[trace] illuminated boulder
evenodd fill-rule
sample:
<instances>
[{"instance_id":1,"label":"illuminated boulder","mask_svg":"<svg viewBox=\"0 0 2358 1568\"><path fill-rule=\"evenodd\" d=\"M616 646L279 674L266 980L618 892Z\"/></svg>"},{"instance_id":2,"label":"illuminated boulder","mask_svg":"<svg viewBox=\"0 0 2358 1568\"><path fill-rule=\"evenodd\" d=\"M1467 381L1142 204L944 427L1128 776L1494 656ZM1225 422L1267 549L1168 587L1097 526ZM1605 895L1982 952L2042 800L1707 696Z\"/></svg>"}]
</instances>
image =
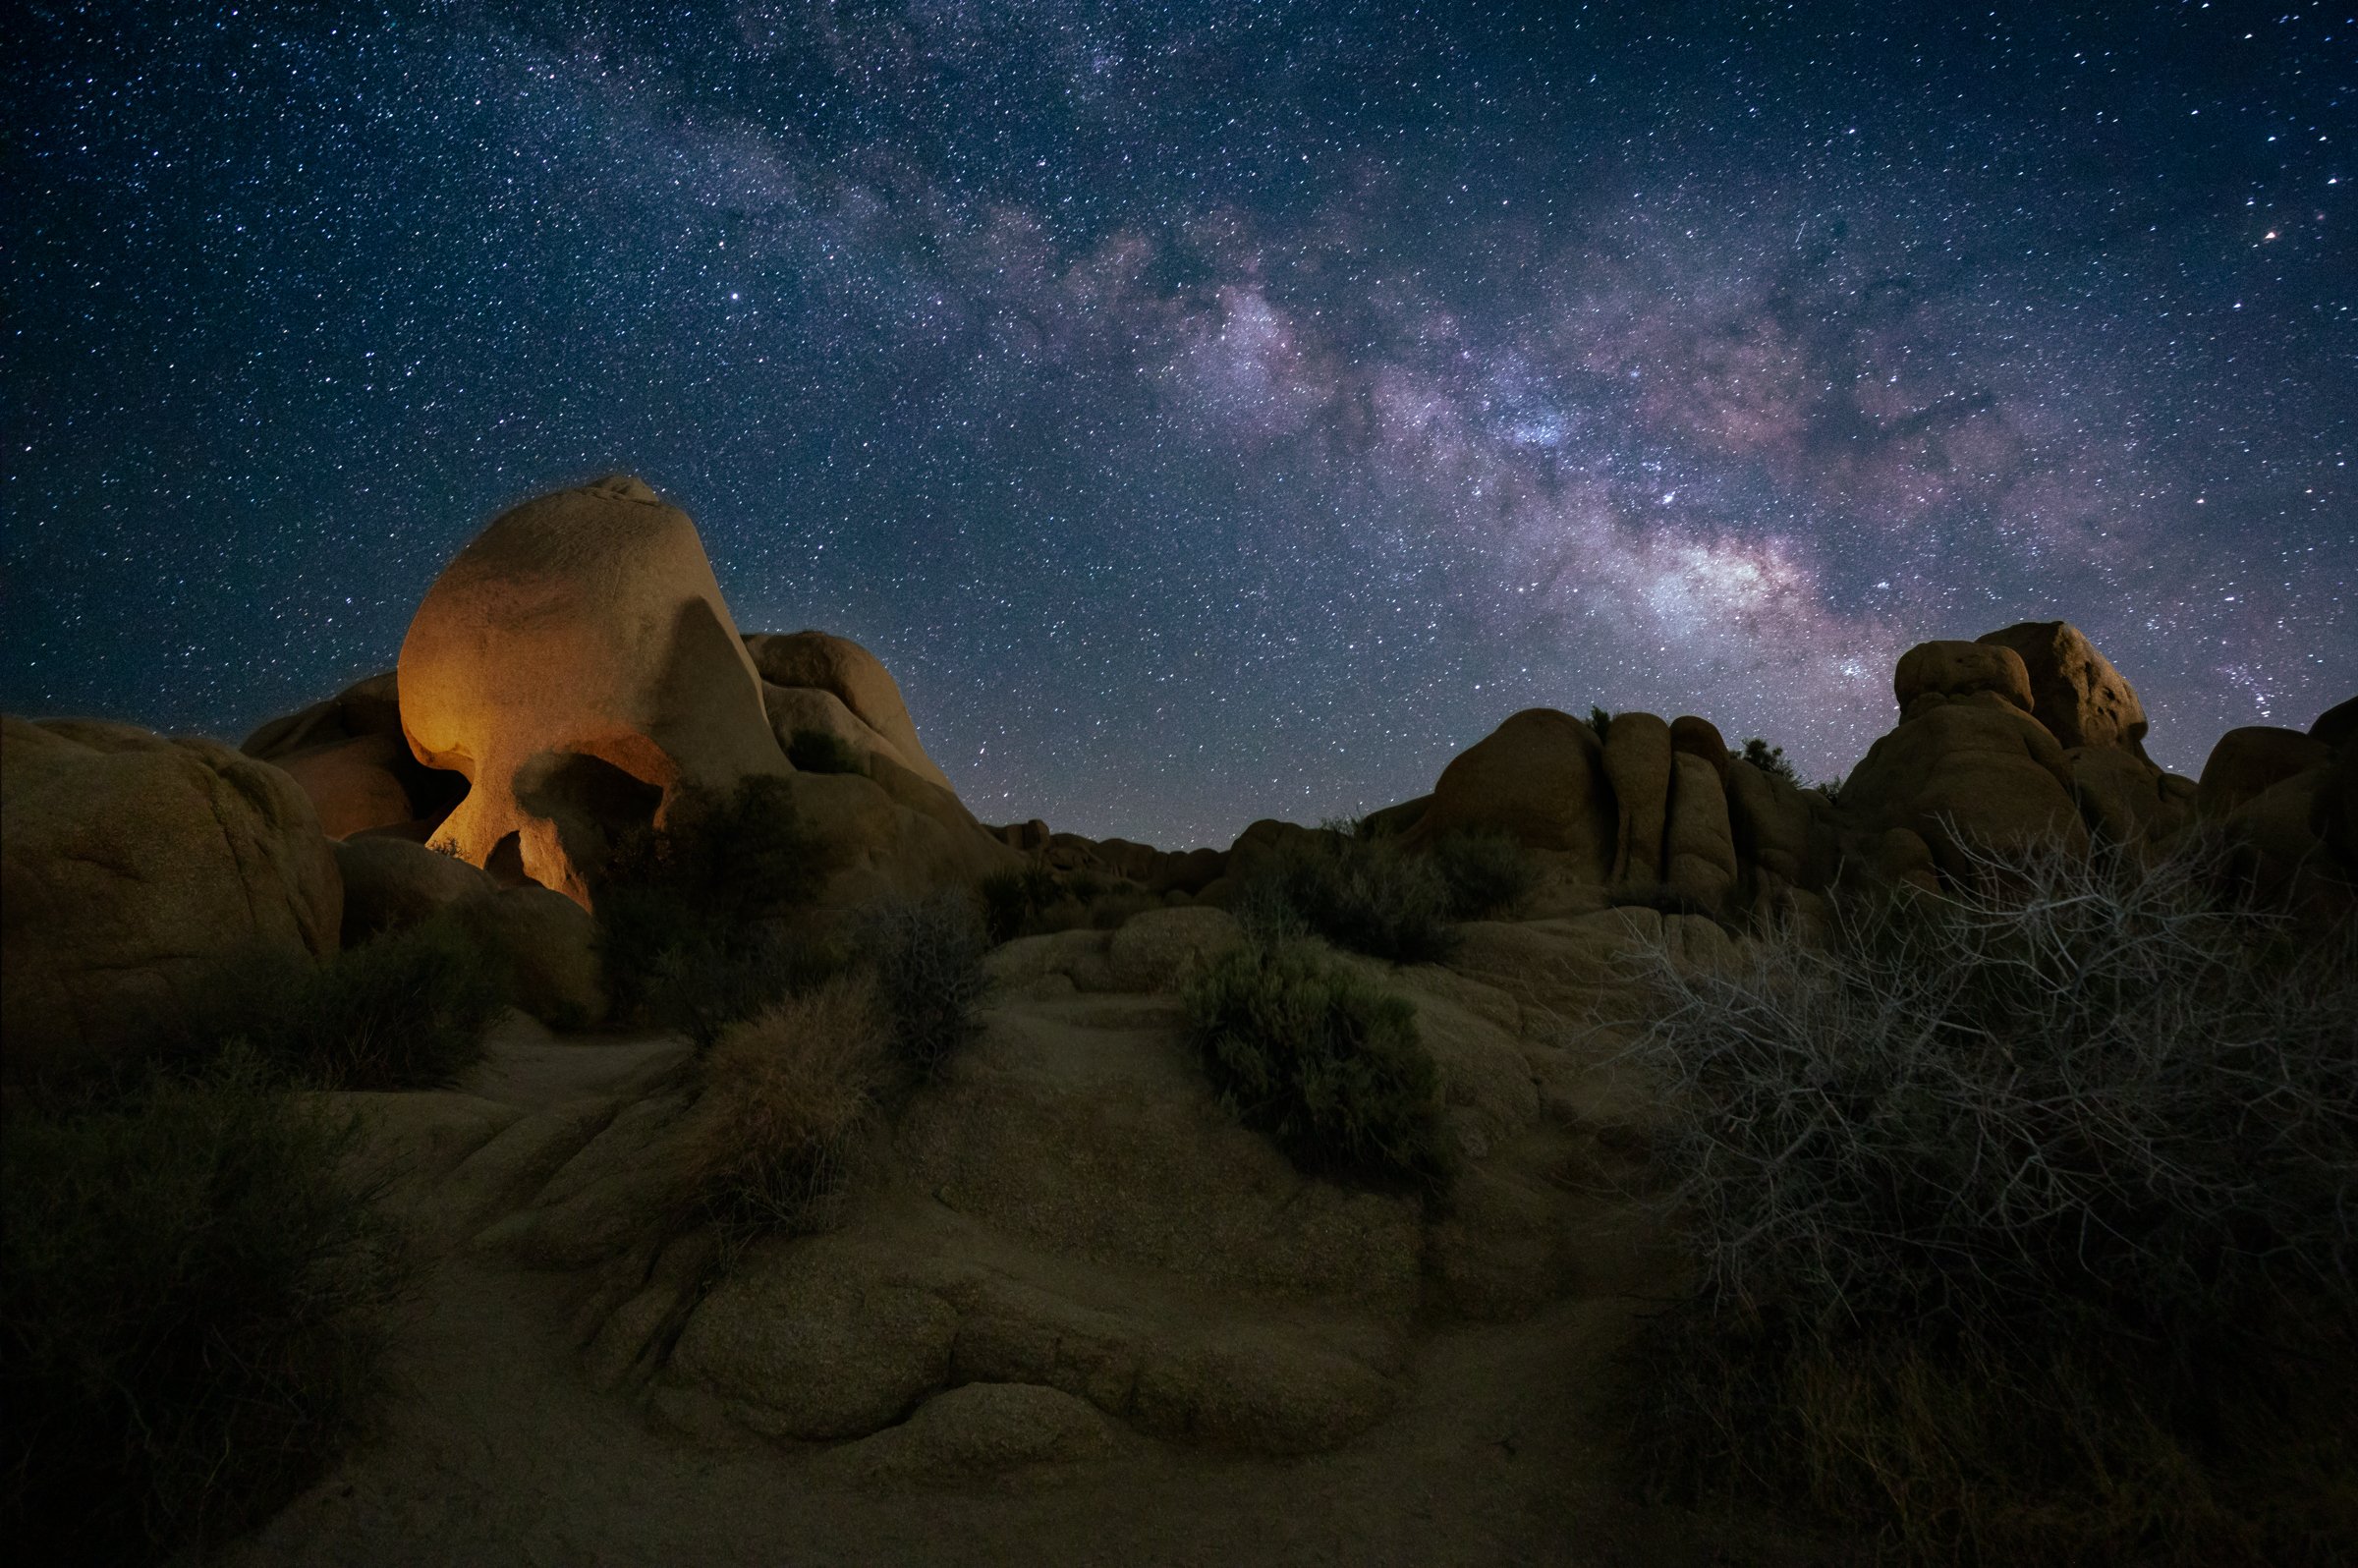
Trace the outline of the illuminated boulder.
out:
<instances>
[{"instance_id":1,"label":"illuminated boulder","mask_svg":"<svg viewBox=\"0 0 2358 1568\"><path fill-rule=\"evenodd\" d=\"M2023 663L2030 710L2066 750L2088 747L2120 749L2141 758L2149 722L2134 688L2083 634L2067 622L2025 622L1979 637L1978 645L2004 648L2016 654Z\"/></svg>"},{"instance_id":2,"label":"illuminated boulder","mask_svg":"<svg viewBox=\"0 0 2358 1568\"><path fill-rule=\"evenodd\" d=\"M432 839L510 883L529 878L588 905L590 881L617 830L664 820L684 790L726 791L750 774L787 771L764 711L759 679L736 631L693 523L636 478L620 476L526 502L499 517L455 558L429 589L411 624L399 660L400 717L412 751L426 765L463 772L472 787Z\"/></svg>"},{"instance_id":3,"label":"illuminated boulder","mask_svg":"<svg viewBox=\"0 0 2358 1568\"><path fill-rule=\"evenodd\" d=\"M413 756L402 732L395 672L387 671L351 685L335 697L261 725L242 743L240 751L288 772L310 798L328 837L341 840L358 833L400 831L421 842L466 792L466 780L460 774L427 767Z\"/></svg>"}]
</instances>

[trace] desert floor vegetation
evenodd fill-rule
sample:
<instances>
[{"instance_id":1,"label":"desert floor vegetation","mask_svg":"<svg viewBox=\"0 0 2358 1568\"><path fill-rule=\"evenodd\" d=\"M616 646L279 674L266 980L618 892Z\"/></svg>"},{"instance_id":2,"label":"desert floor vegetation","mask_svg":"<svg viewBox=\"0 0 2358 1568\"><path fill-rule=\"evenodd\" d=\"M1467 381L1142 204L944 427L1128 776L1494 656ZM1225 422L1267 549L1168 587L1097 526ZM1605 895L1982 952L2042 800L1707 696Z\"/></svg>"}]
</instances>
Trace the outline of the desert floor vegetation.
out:
<instances>
[{"instance_id":1,"label":"desert floor vegetation","mask_svg":"<svg viewBox=\"0 0 2358 1568\"><path fill-rule=\"evenodd\" d=\"M1418 1033L1413 1006L1341 963L1321 944L1300 933L1261 931L1190 982L1182 994L1190 1035L1207 1075L1225 1102L1248 1125L1264 1132L1304 1170L1378 1184L1439 1189L1447 1184L1454 1166L1443 1122L1438 1073Z\"/></svg>"},{"instance_id":2,"label":"desert floor vegetation","mask_svg":"<svg viewBox=\"0 0 2358 1568\"><path fill-rule=\"evenodd\" d=\"M295 1084L345 1091L445 1088L483 1056L485 1032L510 1001L510 984L503 962L453 914L445 913L405 930L387 933L345 951L316 971L291 978L244 1022L242 1032L279 1073Z\"/></svg>"},{"instance_id":3,"label":"desert floor vegetation","mask_svg":"<svg viewBox=\"0 0 2358 1568\"><path fill-rule=\"evenodd\" d=\"M698 1216L718 1226L725 1249L767 1234L789 1234L823 1225L850 1172L858 1141L876 1116L892 1086L884 1011L877 1002L872 979L840 975L800 995L782 998L726 1030L702 1063L702 1084L684 1156Z\"/></svg>"},{"instance_id":4,"label":"desert floor vegetation","mask_svg":"<svg viewBox=\"0 0 2358 1568\"><path fill-rule=\"evenodd\" d=\"M627 835L613 847L594 897L600 954L616 1016L679 1030L708 1048L726 1029L800 985L814 983L833 966L823 947L800 940L786 928L786 918L813 899L832 868L824 845L800 822L787 780L758 776L745 779L730 796L685 803L666 825Z\"/></svg>"},{"instance_id":5,"label":"desert floor vegetation","mask_svg":"<svg viewBox=\"0 0 2358 1568\"><path fill-rule=\"evenodd\" d=\"M1664 1093L1656 1150L1693 1257L1694 1292L1655 1320L1632 1365L1633 1473L1674 1497L1797 1504L1907 1562L2323 1564L2358 1540L2358 948L2347 925L2323 939L2222 896L2218 855L2193 847L2149 865L2128 854L1982 856L1973 887L1944 896L1887 896L1839 904L1828 937L1772 932L1720 971L1651 965L1649 1013L1632 1053Z\"/></svg>"},{"instance_id":6,"label":"desert floor vegetation","mask_svg":"<svg viewBox=\"0 0 2358 1568\"><path fill-rule=\"evenodd\" d=\"M926 899L886 901L872 910L865 921L861 948L871 968L891 1059L902 1073L917 1081L932 1078L982 1031L978 1011L988 983L982 961L989 945L984 924L972 898L961 891L947 891Z\"/></svg>"},{"instance_id":7,"label":"desert floor vegetation","mask_svg":"<svg viewBox=\"0 0 2358 1568\"><path fill-rule=\"evenodd\" d=\"M798 728L792 732L786 750L787 758L797 770L816 773L853 774L866 772L861 757L851 745L833 732L815 728Z\"/></svg>"},{"instance_id":8,"label":"desert floor vegetation","mask_svg":"<svg viewBox=\"0 0 2358 1568\"><path fill-rule=\"evenodd\" d=\"M1509 910L1527 895L1537 875L1526 852L1506 834L1462 832L1443 835L1424 850L1409 850L1392 838L1365 835L1357 822L1342 821L1286 842L1247 879L1238 903L1258 921L1297 924L1340 947L1396 963L1445 963L1459 944L1456 923Z\"/></svg>"},{"instance_id":9,"label":"desert floor vegetation","mask_svg":"<svg viewBox=\"0 0 2358 1568\"><path fill-rule=\"evenodd\" d=\"M1020 869L993 873L980 884L983 925L988 941L994 946L1021 936L1084 928L1111 929L1148 909L1161 907L1165 901L1128 880L1104 877L1086 869L1063 875L1036 859Z\"/></svg>"},{"instance_id":10,"label":"desert floor vegetation","mask_svg":"<svg viewBox=\"0 0 2358 1568\"><path fill-rule=\"evenodd\" d=\"M0 1494L0 1525L20 1561L139 1564L223 1540L261 1519L322 1472L342 1442L366 1419L378 1391L382 1318L407 1277L402 1240L340 1166L354 1129L313 1100L284 1092L269 1066L242 1045L192 1072L149 1067L105 1090L84 1083L71 1093L12 1092L0 1144L0 1372L8 1412Z\"/></svg>"}]
</instances>

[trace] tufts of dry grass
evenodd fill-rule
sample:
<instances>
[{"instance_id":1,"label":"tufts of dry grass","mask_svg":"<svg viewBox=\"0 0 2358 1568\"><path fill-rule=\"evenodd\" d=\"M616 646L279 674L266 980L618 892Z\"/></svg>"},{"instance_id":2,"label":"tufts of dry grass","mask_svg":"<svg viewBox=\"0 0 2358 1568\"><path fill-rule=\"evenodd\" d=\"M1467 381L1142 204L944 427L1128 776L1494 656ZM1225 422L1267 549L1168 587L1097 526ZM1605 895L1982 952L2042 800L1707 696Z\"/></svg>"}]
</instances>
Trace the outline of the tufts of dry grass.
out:
<instances>
[{"instance_id":1,"label":"tufts of dry grass","mask_svg":"<svg viewBox=\"0 0 2358 1568\"><path fill-rule=\"evenodd\" d=\"M761 1235L822 1228L847 1179L854 1150L891 1082L886 1023L869 980L840 976L802 995L785 998L726 1030L702 1063L703 1087L684 1151L698 1207L728 1238L740 1242Z\"/></svg>"}]
</instances>

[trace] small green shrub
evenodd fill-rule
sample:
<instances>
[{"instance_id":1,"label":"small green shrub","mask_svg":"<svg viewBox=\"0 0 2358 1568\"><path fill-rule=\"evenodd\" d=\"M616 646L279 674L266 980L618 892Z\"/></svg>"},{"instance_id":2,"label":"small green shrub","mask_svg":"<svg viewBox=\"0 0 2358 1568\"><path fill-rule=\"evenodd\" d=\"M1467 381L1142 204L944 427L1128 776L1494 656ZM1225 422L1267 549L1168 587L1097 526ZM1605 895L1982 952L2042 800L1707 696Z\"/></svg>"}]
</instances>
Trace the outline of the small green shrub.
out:
<instances>
[{"instance_id":1,"label":"small green shrub","mask_svg":"<svg viewBox=\"0 0 2358 1568\"><path fill-rule=\"evenodd\" d=\"M1455 950L1459 937L1452 924L1453 894L1433 859L1403 851L1391 840L1365 840L1330 829L1285 841L1247 880L1241 900L1259 918L1284 924L1290 920L1343 947L1397 963L1442 962Z\"/></svg>"},{"instance_id":2,"label":"small green shrub","mask_svg":"<svg viewBox=\"0 0 2358 1568\"><path fill-rule=\"evenodd\" d=\"M271 961L271 955L249 953L224 966L196 1009L200 1017L193 1051L172 1052L200 1062L233 1038L246 1041L288 1082L343 1091L445 1088L483 1055L485 1032L510 1000L507 965L478 942L456 912L445 912L407 929L381 934L344 952L315 970Z\"/></svg>"},{"instance_id":3,"label":"small green shrub","mask_svg":"<svg viewBox=\"0 0 2358 1568\"><path fill-rule=\"evenodd\" d=\"M787 758L800 771L828 774L856 774L865 772L863 759L850 744L831 731L806 727L793 730L786 751Z\"/></svg>"},{"instance_id":4,"label":"small green shrub","mask_svg":"<svg viewBox=\"0 0 2358 1568\"><path fill-rule=\"evenodd\" d=\"M248 1051L234 1048L193 1078L154 1071L123 1092L67 1105L10 1097L0 1124L0 1378L8 1412L0 1478L0 1528L19 1561L137 1564L226 1539L257 1522L317 1477L367 1411L378 1388L379 1310L396 1299L405 1273L400 1238L338 1170L353 1128L274 1089L264 1066Z\"/></svg>"},{"instance_id":5,"label":"small green shrub","mask_svg":"<svg viewBox=\"0 0 2358 1568\"><path fill-rule=\"evenodd\" d=\"M1472 920L1511 911L1529 895L1538 875L1529 854L1518 840L1504 831L1461 830L1440 835L1433 841L1429 853L1446 890L1448 914L1455 920Z\"/></svg>"},{"instance_id":6,"label":"small green shrub","mask_svg":"<svg viewBox=\"0 0 2358 1568\"><path fill-rule=\"evenodd\" d=\"M1605 739L1614 715L1598 705L1593 704L1588 720L1593 731L1600 742Z\"/></svg>"},{"instance_id":7,"label":"small green shrub","mask_svg":"<svg viewBox=\"0 0 2358 1568\"><path fill-rule=\"evenodd\" d=\"M1696 1294L1656 1325L1639 1379L1638 1463L1671 1491L1803 1502L1909 1561L2225 1564L2322 1562L2358 1534L2358 1446L2347 1418L2358 1376L2358 935L2300 933L2265 912L2221 905L2218 856L2199 846L2149 863L2122 851L1985 856L1957 892L1838 902L1830 941L1772 931L1720 971L1653 964L1654 1015L1635 1056L1661 1085L1663 1123L1655 1141L1695 1263Z\"/></svg>"},{"instance_id":8,"label":"small green shrub","mask_svg":"<svg viewBox=\"0 0 2358 1568\"><path fill-rule=\"evenodd\" d=\"M946 892L926 900L889 902L870 912L864 948L873 961L877 997L887 1016L887 1036L893 1057L909 1075L922 1081L936 1076L953 1056L982 1033L978 1012L987 981L982 963L989 945L972 901L961 894Z\"/></svg>"},{"instance_id":9,"label":"small green shrub","mask_svg":"<svg viewBox=\"0 0 2358 1568\"><path fill-rule=\"evenodd\" d=\"M1756 737L1745 741L1741 749L1729 751L1729 759L1744 761L1773 777L1779 778L1798 789L1803 783L1780 746L1772 746L1764 739Z\"/></svg>"},{"instance_id":10,"label":"small green shrub","mask_svg":"<svg viewBox=\"0 0 2358 1568\"><path fill-rule=\"evenodd\" d=\"M685 800L663 829L646 829L619 842L593 893L600 954L615 1014L681 1030L707 1047L724 1028L824 973L829 965L799 950L780 929L780 917L814 898L833 867L832 855L799 820L788 779L758 775L745 779L729 797Z\"/></svg>"},{"instance_id":11,"label":"small green shrub","mask_svg":"<svg viewBox=\"0 0 2358 1568\"><path fill-rule=\"evenodd\" d=\"M1300 1167L1376 1182L1442 1186L1452 1174L1436 1068L1418 1036L1413 1008L1405 999L1370 984L1312 942L1299 938L1252 942L1224 956L1182 993L1192 1038L1214 1088L1245 1124L1266 1132Z\"/></svg>"}]
</instances>

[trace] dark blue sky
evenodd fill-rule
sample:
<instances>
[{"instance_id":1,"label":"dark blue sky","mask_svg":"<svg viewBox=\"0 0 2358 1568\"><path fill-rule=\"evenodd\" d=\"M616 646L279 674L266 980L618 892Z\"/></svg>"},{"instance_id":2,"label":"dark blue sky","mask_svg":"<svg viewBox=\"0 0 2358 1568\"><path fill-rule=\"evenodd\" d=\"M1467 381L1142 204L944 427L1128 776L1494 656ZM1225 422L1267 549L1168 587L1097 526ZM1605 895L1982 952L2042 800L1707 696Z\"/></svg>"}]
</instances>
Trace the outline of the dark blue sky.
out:
<instances>
[{"instance_id":1,"label":"dark blue sky","mask_svg":"<svg viewBox=\"0 0 2358 1568\"><path fill-rule=\"evenodd\" d=\"M236 6L31 6L7 22L4 703L228 736L391 663L414 604L449 554L513 500L619 468L639 473L694 515L745 630L830 629L867 643L900 677L925 740L978 813L1168 843L1224 842L1256 815L1312 819L1421 793L1447 757L1519 706L1645 707L1780 741L1815 777L1841 771L1890 720L1889 667L1909 643L2059 616L2085 628L2145 695L2157 758L2190 772L2224 727L2308 719L2358 688L2357 253L2350 237L2358 24L2344 11L2190 3L2101 8L1676 4L1530 6L914 4Z\"/></svg>"}]
</instances>

